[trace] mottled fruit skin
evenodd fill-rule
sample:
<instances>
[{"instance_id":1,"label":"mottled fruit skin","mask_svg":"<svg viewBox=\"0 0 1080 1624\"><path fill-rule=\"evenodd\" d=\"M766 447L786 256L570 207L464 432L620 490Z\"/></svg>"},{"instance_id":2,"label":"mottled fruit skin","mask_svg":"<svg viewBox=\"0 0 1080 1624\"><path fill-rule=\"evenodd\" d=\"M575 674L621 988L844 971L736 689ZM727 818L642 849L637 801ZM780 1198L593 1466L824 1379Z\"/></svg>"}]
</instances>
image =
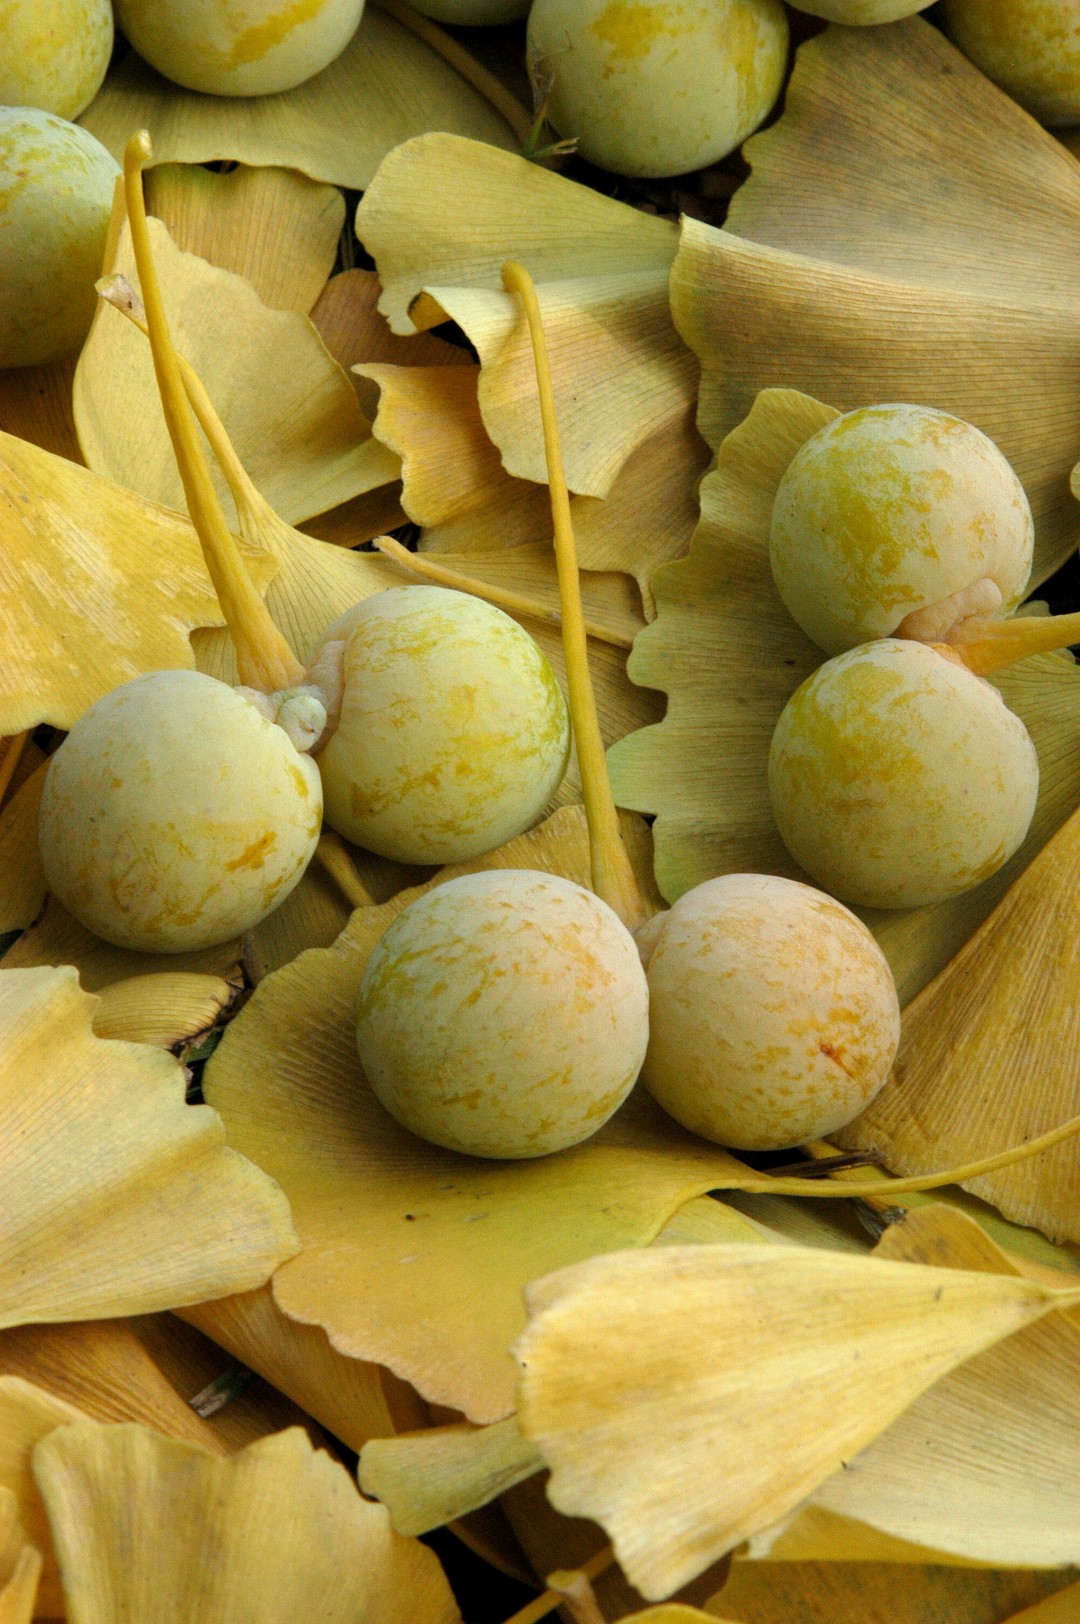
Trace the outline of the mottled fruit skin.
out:
<instances>
[{"instance_id":1,"label":"mottled fruit skin","mask_svg":"<svg viewBox=\"0 0 1080 1624\"><path fill-rule=\"evenodd\" d=\"M104 697L81 718L49 763L38 830L49 888L84 925L116 946L160 953L191 951L225 941L255 925L281 903L299 881L314 852L321 826L321 791L317 768L249 700L217 680L193 671L164 671L137 677Z\"/></svg>"},{"instance_id":2,"label":"mottled fruit skin","mask_svg":"<svg viewBox=\"0 0 1080 1624\"><path fill-rule=\"evenodd\" d=\"M33 365L55 359L78 347L86 336L96 305L95 282L99 278L118 165L91 134L53 114L30 108L0 107L0 367Z\"/></svg>"},{"instance_id":3,"label":"mottled fruit skin","mask_svg":"<svg viewBox=\"0 0 1080 1624\"><path fill-rule=\"evenodd\" d=\"M458 877L416 899L393 921L373 953L361 982L357 1034L361 1062L375 1094L402 1125L431 1142L475 1156L523 1160L574 1146L597 1131L626 1098L640 1070L648 1039L648 986L633 939L610 908L587 890L561 877L528 870L503 870Z\"/></svg>"},{"instance_id":4,"label":"mottled fruit skin","mask_svg":"<svg viewBox=\"0 0 1080 1624\"><path fill-rule=\"evenodd\" d=\"M1038 758L1028 732L990 684L924 643L885 638L831 659L794 693L776 725L769 756L769 786L776 823L790 853L815 881L849 904L892 909L936 902L962 893L996 873L1024 840L1035 808L1039 778Z\"/></svg>"},{"instance_id":5,"label":"mottled fruit skin","mask_svg":"<svg viewBox=\"0 0 1080 1624\"><path fill-rule=\"evenodd\" d=\"M529 10L530 0L417 0L414 9L442 23L459 26L487 26L503 24L524 18Z\"/></svg>"},{"instance_id":6,"label":"mottled fruit skin","mask_svg":"<svg viewBox=\"0 0 1080 1624\"><path fill-rule=\"evenodd\" d=\"M505 613L467 594L436 587L393 588L365 600L327 632L329 638L345 637L343 701L337 730L319 754L328 823L347 838L376 853L407 862L434 864L466 860L499 846L537 821L563 778L569 754L569 723L565 701L550 665L532 638Z\"/></svg>"},{"instance_id":7,"label":"mottled fruit skin","mask_svg":"<svg viewBox=\"0 0 1080 1624\"><path fill-rule=\"evenodd\" d=\"M577 137L579 152L591 162L620 174L647 177L676 176L711 164L736 148L766 118L779 93L787 61L788 25L780 0L539 0L535 0L528 21L529 61L542 57L554 78L549 118L562 137Z\"/></svg>"},{"instance_id":8,"label":"mottled fruit skin","mask_svg":"<svg viewBox=\"0 0 1080 1624\"><path fill-rule=\"evenodd\" d=\"M958 47L989 77L1043 123L1051 127L1080 125L1080 0L944 0L945 28Z\"/></svg>"},{"instance_id":9,"label":"mottled fruit skin","mask_svg":"<svg viewBox=\"0 0 1080 1624\"><path fill-rule=\"evenodd\" d=\"M115 0L116 19L134 48L163 75L186 88L222 96L253 96L277 93L298 86L335 60L349 43L361 19L365 0Z\"/></svg>"},{"instance_id":10,"label":"mottled fruit skin","mask_svg":"<svg viewBox=\"0 0 1080 1624\"><path fill-rule=\"evenodd\" d=\"M854 410L826 425L800 448L783 476L773 506L769 557L778 591L794 618L817 644L831 655L893 633L908 613L938 603L984 578L995 582L1007 610L1021 602L1031 568L1034 532L1030 507L1020 481L998 448L978 429L944 412L921 406L893 403Z\"/></svg>"},{"instance_id":11,"label":"mottled fruit skin","mask_svg":"<svg viewBox=\"0 0 1080 1624\"><path fill-rule=\"evenodd\" d=\"M864 1109L887 1080L899 1043L901 1011L889 964L868 929L840 903L807 885L774 876L736 873L706 882L681 897L668 913L649 963L650 1041L641 1079L661 1106L691 1131L722 1145L764 1151L791 1147L839 1130Z\"/></svg>"},{"instance_id":12,"label":"mottled fruit skin","mask_svg":"<svg viewBox=\"0 0 1080 1624\"><path fill-rule=\"evenodd\" d=\"M47 111L66 119L75 119L97 94L110 60L114 36L112 0L0 0L0 106L27 106Z\"/></svg>"}]
</instances>

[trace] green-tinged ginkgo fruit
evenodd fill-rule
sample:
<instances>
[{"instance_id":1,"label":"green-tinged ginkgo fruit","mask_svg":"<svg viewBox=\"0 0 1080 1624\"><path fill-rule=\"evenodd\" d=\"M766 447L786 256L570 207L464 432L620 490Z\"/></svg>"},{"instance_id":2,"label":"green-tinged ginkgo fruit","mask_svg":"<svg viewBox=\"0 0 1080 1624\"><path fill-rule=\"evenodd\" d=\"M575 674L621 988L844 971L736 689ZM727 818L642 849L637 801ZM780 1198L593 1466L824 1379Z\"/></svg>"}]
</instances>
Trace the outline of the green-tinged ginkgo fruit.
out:
<instances>
[{"instance_id":1,"label":"green-tinged ginkgo fruit","mask_svg":"<svg viewBox=\"0 0 1080 1624\"><path fill-rule=\"evenodd\" d=\"M901 1034L899 1002L889 965L870 931L844 905L807 885L770 875L732 874L709 881L684 894L662 918L659 937L649 956L650 1040L641 1080L661 1105L689 1130L729 1147L768 1150L795 1146L838 1130L860 1113L887 1080Z\"/></svg>"},{"instance_id":2,"label":"green-tinged ginkgo fruit","mask_svg":"<svg viewBox=\"0 0 1080 1624\"><path fill-rule=\"evenodd\" d=\"M1080 11L1075 0L945 0L944 19L947 31L958 47L989 77L1043 123L1050 126L1080 125Z\"/></svg>"},{"instance_id":3,"label":"green-tinged ginkgo fruit","mask_svg":"<svg viewBox=\"0 0 1080 1624\"><path fill-rule=\"evenodd\" d=\"M114 32L112 0L6 0L0 8L0 106L27 106L54 113L65 119L75 119L93 99L102 82L111 57Z\"/></svg>"},{"instance_id":4,"label":"green-tinged ginkgo fruit","mask_svg":"<svg viewBox=\"0 0 1080 1624\"><path fill-rule=\"evenodd\" d=\"M475 1156L521 1159L539 1156L575 1145L595 1133L623 1102L638 1076L648 1040L648 987L635 942L612 910L585 888L556 875L526 870L495 870L455 878L415 899L390 925L371 956L361 984L357 1033L361 1061L375 1094L398 1121L424 1139Z\"/></svg>"},{"instance_id":5,"label":"green-tinged ginkgo fruit","mask_svg":"<svg viewBox=\"0 0 1080 1624\"><path fill-rule=\"evenodd\" d=\"M349 43L361 19L365 0L115 0L117 21L136 50L164 76L190 89L224 96L257 96L277 93L298 86L335 60Z\"/></svg>"},{"instance_id":6,"label":"green-tinged ginkgo fruit","mask_svg":"<svg viewBox=\"0 0 1080 1624\"><path fill-rule=\"evenodd\" d=\"M160 953L187 951L224 941L254 926L282 902L300 879L313 854L320 833L322 798L318 770L251 696L200 673L180 670L151 673L131 680L104 697L79 720L50 762L41 803L39 839L48 884L66 908L91 930L118 946Z\"/></svg>"},{"instance_id":7,"label":"green-tinged ginkgo fruit","mask_svg":"<svg viewBox=\"0 0 1080 1624\"><path fill-rule=\"evenodd\" d=\"M0 107L0 367L32 365L53 360L80 346L89 328L96 302L95 283L100 271L118 166L103 146L89 133L58 116L32 108Z\"/></svg>"},{"instance_id":8,"label":"green-tinged ginkgo fruit","mask_svg":"<svg viewBox=\"0 0 1080 1624\"><path fill-rule=\"evenodd\" d=\"M927 644L901 639L882 639L838 656L824 664L795 691L776 725L769 756L769 786L776 823L791 854L814 880L848 904L894 909L931 903L961 894L997 872L1020 845L1030 825L1038 794L1039 762L1028 731L990 683Z\"/></svg>"},{"instance_id":9,"label":"green-tinged ginkgo fruit","mask_svg":"<svg viewBox=\"0 0 1080 1624\"><path fill-rule=\"evenodd\" d=\"M317 758L323 781L327 821L345 837L379 854L408 862L431 864L468 860L504 843L536 822L564 776L569 752L569 723L564 698L550 665L534 640L504 612L470 595L438 586L392 588L362 601L328 629L322 649L311 662L312 673L320 683L335 644L340 660L340 710L332 736Z\"/></svg>"},{"instance_id":10,"label":"green-tinged ginkgo fruit","mask_svg":"<svg viewBox=\"0 0 1080 1624\"><path fill-rule=\"evenodd\" d=\"M612 0L535 0L528 21L529 58L551 76L550 120L563 138L576 138L579 152L591 162L621 174L658 177L678 175L711 164L736 148L767 117L779 93L787 63L788 29L784 7L776 0Z\"/></svg>"},{"instance_id":11,"label":"green-tinged ginkgo fruit","mask_svg":"<svg viewBox=\"0 0 1080 1624\"><path fill-rule=\"evenodd\" d=\"M944 412L918 405L888 404L859 409L832 420L805 442L786 469L773 504L769 557L776 586L793 617L820 647L832 655L878 637L909 634L908 616L920 615L919 625L909 633L923 640L941 640L964 617L1012 611L1021 601L1031 569L1034 531L1030 506L1018 477L996 446L976 428Z\"/></svg>"}]
</instances>

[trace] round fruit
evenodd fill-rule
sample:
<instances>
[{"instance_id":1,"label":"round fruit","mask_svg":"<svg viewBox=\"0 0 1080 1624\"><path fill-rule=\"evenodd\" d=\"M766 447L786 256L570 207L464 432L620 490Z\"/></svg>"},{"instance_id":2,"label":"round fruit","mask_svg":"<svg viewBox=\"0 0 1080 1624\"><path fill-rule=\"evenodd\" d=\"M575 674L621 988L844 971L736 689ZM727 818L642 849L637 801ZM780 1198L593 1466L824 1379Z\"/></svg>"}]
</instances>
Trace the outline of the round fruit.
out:
<instances>
[{"instance_id":1,"label":"round fruit","mask_svg":"<svg viewBox=\"0 0 1080 1624\"><path fill-rule=\"evenodd\" d=\"M944 19L947 31L958 47L989 77L1043 123L1054 127L1080 124L1080 5L1077 0L945 0Z\"/></svg>"},{"instance_id":2,"label":"round fruit","mask_svg":"<svg viewBox=\"0 0 1080 1624\"><path fill-rule=\"evenodd\" d=\"M189 89L224 96L257 96L277 93L298 86L335 60L349 43L361 19L365 0L220 0L115 0L117 21L136 50L164 76Z\"/></svg>"},{"instance_id":3,"label":"round fruit","mask_svg":"<svg viewBox=\"0 0 1080 1624\"><path fill-rule=\"evenodd\" d=\"M535 0L527 23L530 61L542 60L553 77L549 120L563 137L577 137L578 150L587 160L618 173L649 178L679 175L711 164L735 149L767 116L779 95L787 60L788 26L781 0L687 0L676 6L662 0Z\"/></svg>"},{"instance_id":4,"label":"round fruit","mask_svg":"<svg viewBox=\"0 0 1080 1624\"><path fill-rule=\"evenodd\" d=\"M996 689L954 660L919 642L885 639L839 655L819 668L791 697L775 728L769 759L769 786L776 823L791 854L815 881L850 904L894 909L936 902L960 894L998 871L1024 839L1037 801L1039 770L1034 746L1022 722L1008 710Z\"/></svg>"},{"instance_id":5,"label":"round fruit","mask_svg":"<svg viewBox=\"0 0 1080 1624\"><path fill-rule=\"evenodd\" d=\"M470 595L438 586L393 587L358 604L328 630L323 647L343 640L342 698L336 730L317 758L323 781L327 820L340 834L374 852L406 862L433 864L465 860L489 851L530 826L540 815L564 776L569 752L569 725L564 697L549 664L533 639L504 612Z\"/></svg>"},{"instance_id":6,"label":"round fruit","mask_svg":"<svg viewBox=\"0 0 1080 1624\"><path fill-rule=\"evenodd\" d=\"M115 945L150 952L190 951L225 941L252 927L279 905L297 884L313 854L320 833L321 791L316 766L243 694L195 671L161 671L135 678L104 697L80 719L49 763L38 824L42 859L50 889L84 925Z\"/></svg>"},{"instance_id":7,"label":"round fruit","mask_svg":"<svg viewBox=\"0 0 1080 1624\"><path fill-rule=\"evenodd\" d=\"M31 365L51 361L78 347L87 334L96 304L95 283L100 273L118 165L91 134L55 115L35 109L0 107L0 367Z\"/></svg>"},{"instance_id":8,"label":"round fruit","mask_svg":"<svg viewBox=\"0 0 1080 1624\"><path fill-rule=\"evenodd\" d=\"M858 1115L886 1082L901 1034L899 1003L889 966L869 930L840 903L811 887L773 876L737 873L708 881L682 896L665 916L661 934L649 961L650 1041L641 1079L661 1106L691 1131L717 1143L744 1149L769 1150L791 1147L834 1132Z\"/></svg>"},{"instance_id":9,"label":"round fruit","mask_svg":"<svg viewBox=\"0 0 1080 1624\"><path fill-rule=\"evenodd\" d=\"M65 119L75 119L96 95L110 62L114 32L111 0L8 0L0 13L0 106L27 106L54 113Z\"/></svg>"},{"instance_id":10,"label":"round fruit","mask_svg":"<svg viewBox=\"0 0 1080 1624\"><path fill-rule=\"evenodd\" d=\"M830 655L897 632L907 635L906 617L942 605L928 635L920 627L910 631L924 640L941 640L958 618L1013 609L1022 599L1031 568L1034 532L1030 506L1016 474L992 441L971 425L933 408L903 404L874 406L849 412L823 427L800 448L783 476L773 505L769 556L778 591L795 620Z\"/></svg>"},{"instance_id":11,"label":"round fruit","mask_svg":"<svg viewBox=\"0 0 1080 1624\"><path fill-rule=\"evenodd\" d=\"M375 1094L401 1124L431 1142L477 1156L518 1159L539 1156L576 1144L596 1132L623 1102L638 1075L648 1040L648 988L634 940L610 908L583 887L556 875L525 870L502 870L459 877L417 898L391 923L368 963L361 985L357 1034L361 1061Z\"/></svg>"},{"instance_id":12,"label":"round fruit","mask_svg":"<svg viewBox=\"0 0 1080 1624\"><path fill-rule=\"evenodd\" d=\"M416 0L414 9L444 24L463 26L490 26L516 21L525 17L529 10L530 0Z\"/></svg>"}]
</instances>

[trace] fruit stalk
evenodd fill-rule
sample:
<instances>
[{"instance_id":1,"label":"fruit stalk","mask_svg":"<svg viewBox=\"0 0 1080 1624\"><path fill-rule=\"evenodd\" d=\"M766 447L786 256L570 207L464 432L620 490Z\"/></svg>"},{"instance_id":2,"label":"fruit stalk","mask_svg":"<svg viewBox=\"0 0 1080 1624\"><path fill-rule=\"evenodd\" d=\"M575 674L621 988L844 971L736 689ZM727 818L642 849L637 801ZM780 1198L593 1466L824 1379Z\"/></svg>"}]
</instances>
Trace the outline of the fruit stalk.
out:
<instances>
[{"instance_id":1,"label":"fruit stalk","mask_svg":"<svg viewBox=\"0 0 1080 1624\"><path fill-rule=\"evenodd\" d=\"M588 649L569 499L561 455L551 371L541 313L534 284L524 267L512 260L503 264L503 285L520 299L529 329L534 358L548 472L562 618L562 630L570 711L590 840L592 883L595 894L608 904L632 933L644 923L648 913L623 841L610 782L588 660Z\"/></svg>"},{"instance_id":2,"label":"fruit stalk","mask_svg":"<svg viewBox=\"0 0 1080 1624\"><path fill-rule=\"evenodd\" d=\"M133 136L126 147L124 165L125 193L130 230L164 415L176 457L191 517L202 546L207 567L236 648L238 669L242 683L269 695L303 682L304 672L256 591L222 512L199 441L177 354L173 347L153 262L143 193L142 170L153 155L149 135L144 130Z\"/></svg>"},{"instance_id":3,"label":"fruit stalk","mask_svg":"<svg viewBox=\"0 0 1080 1624\"><path fill-rule=\"evenodd\" d=\"M1080 611L1056 616L1045 615L1033 616L1025 615L1003 619L975 617L960 623L944 644L933 645L946 655L958 656L964 665L976 675L985 676L1037 654L1056 651L1080 642Z\"/></svg>"}]
</instances>

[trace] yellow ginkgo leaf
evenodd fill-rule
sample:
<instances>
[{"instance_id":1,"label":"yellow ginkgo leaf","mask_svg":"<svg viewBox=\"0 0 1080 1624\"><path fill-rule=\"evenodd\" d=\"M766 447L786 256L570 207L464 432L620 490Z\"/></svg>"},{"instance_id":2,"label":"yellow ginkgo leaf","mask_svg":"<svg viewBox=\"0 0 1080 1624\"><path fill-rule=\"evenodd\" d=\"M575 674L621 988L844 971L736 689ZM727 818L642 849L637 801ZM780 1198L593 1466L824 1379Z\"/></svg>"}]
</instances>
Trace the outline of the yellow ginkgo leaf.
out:
<instances>
[{"instance_id":1,"label":"yellow ginkgo leaf","mask_svg":"<svg viewBox=\"0 0 1080 1624\"><path fill-rule=\"evenodd\" d=\"M1068 1583L1065 1575L1017 1571L992 1571L934 1566L898 1566L890 1562L854 1560L845 1562L786 1562L774 1564L735 1561L727 1585L707 1604L710 1614L748 1624L864 1624L988 1624L1028 1624L1027 1619L1013 1621L1012 1613ZM1059 1620L1051 1615L1052 1624L1073 1624L1067 1613ZM1030 1624L1044 1624L1037 1616Z\"/></svg>"},{"instance_id":2,"label":"yellow ginkgo leaf","mask_svg":"<svg viewBox=\"0 0 1080 1624\"><path fill-rule=\"evenodd\" d=\"M1080 1096L1073 1056L1079 1032L1074 993L1077 975L1076 889L1080 872L1080 816L1075 812L1014 883L975 934L906 1011L896 1066L878 1099L840 1136L846 1144L880 1149L890 1168L912 1171L977 1143L981 1154L1039 1133L1039 1125L1067 1116ZM970 1188L1018 1223L1034 1226L1051 1238L1080 1242L1080 1150L1065 1143L1031 1167L1020 1165L972 1181Z\"/></svg>"},{"instance_id":3,"label":"yellow ginkgo leaf","mask_svg":"<svg viewBox=\"0 0 1080 1624\"><path fill-rule=\"evenodd\" d=\"M575 1149L536 1161L505 1164L475 1161L424 1143L398 1126L372 1096L358 1062L354 1029L356 992L368 957L392 918L418 894L412 890L377 909L358 909L334 949L308 953L264 982L228 1030L204 1075L206 1094L226 1120L229 1141L271 1172L288 1192L304 1250L274 1276L274 1297L289 1317L325 1328L336 1350L390 1367L427 1397L483 1422L501 1419L513 1409L514 1370L508 1347L523 1322L521 1287L547 1268L619 1246L645 1245L683 1201L723 1182L738 1165L715 1147L693 1140L639 1094L597 1135ZM575 806L474 863L444 870L442 876L501 867L534 867L588 884L589 863L583 811ZM648 845L641 826L628 821L640 871L648 867Z\"/></svg>"},{"instance_id":4,"label":"yellow ginkgo leaf","mask_svg":"<svg viewBox=\"0 0 1080 1624\"><path fill-rule=\"evenodd\" d=\"M225 1452L213 1432L170 1384L126 1320L17 1327L0 1332L0 1377L22 1379L89 1418L104 1422L138 1421L167 1436L187 1440L213 1452Z\"/></svg>"},{"instance_id":5,"label":"yellow ginkgo leaf","mask_svg":"<svg viewBox=\"0 0 1080 1624\"><path fill-rule=\"evenodd\" d=\"M359 1475L361 1490L386 1505L393 1527L401 1534L419 1535L443 1525L495 1499L501 1493L542 1468L543 1463L533 1446L521 1435L515 1416L489 1426L450 1425L367 1443L362 1451Z\"/></svg>"},{"instance_id":6,"label":"yellow ginkgo leaf","mask_svg":"<svg viewBox=\"0 0 1080 1624\"><path fill-rule=\"evenodd\" d=\"M659 614L638 637L627 669L634 681L669 694L664 721L618 743L608 757L618 804L657 815L654 830L658 884L669 901L716 874L752 871L803 878L783 844L774 820L766 778L771 733L789 697L825 657L792 620L774 585L769 560L769 529L774 493L791 458L808 437L835 415L835 409L790 389L763 390L745 419L724 441L701 488L702 517L688 557L663 569L652 579ZM1064 657L1051 655L1027 660L992 679L1032 735L1040 760L1040 797L1028 837L1009 863L981 886L943 904L886 913L862 912L886 954L905 1003L953 956L1080 800L1080 672Z\"/></svg>"},{"instance_id":7,"label":"yellow ginkgo leaf","mask_svg":"<svg viewBox=\"0 0 1080 1624\"><path fill-rule=\"evenodd\" d=\"M354 267L329 278L310 315L332 357L346 370L361 362L410 367L461 366L468 359L465 351L432 333L411 331L404 336L393 332L377 308L382 290L376 273ZM370 416L375 415L376 391L364 384L360 392L371 400Z\"/></svg>"},{"instance_id":8,"label":"yellow ginkgo leaf","mask_svg":"<svg viewBox=\"0 0 1080 1624\"><path fill-rule=\"evenodd\" d=\"M63 1580L68 1617L76 1624L111 1624L127 1617L151 1624L198 1618L200 1624L290 1624L303 1617L331 1617L343 1624L454 1624L461 1618L437 1558L426 1547L391 1533L386 1511L361 1499L343 1466L313 1448L305 1433L297 1428L263 1439L227 1461L137 1426L104 1427L84 1422L57 1429L35 1447L32 1467L48 1511Z\"/></svg>"},{"instance_id":9,"label":"yellow ginkgo leaf","mask_svg":"<svg viewBox=\"0 0 1080 1624\"><path fill-rule=\"evenodd\" d=\"M1076 1564L1080 1550L1080 1426L1073 1397L1080 1374L1080 1324L1075 1315L1055 1313L956 1368L923 1395L881 1435L818 1489L811 1506L868 1525L900 1541L933 1549L940 1558L1043 1568ZM948 1206L927 1205L887 1229L875 1255L944 1267L1017 1275L1019 1271L973 1220ZM829 1557L834 1549L828 1528L817 1544L803 1512L774 1539L766 1538L753 1554L782 1560Z\"/></svg>"},{"instance_id":10,"label":"yellow ginkgo leaf","mask_svg":"<svg viewBox=\"0 0 1080 1624\"><path fill-rule=\"evenodd\" d=\"M162 224L150 221L154 257L176 345L198 370L255 482L271 505L290 522L307 518L398 477L397 458L371 436L350 381L326 351L308 318L296 310L269 309L244 278L176 247ZM73 399L80 446L89 467L154 502L183 510L186 502L161 407L149 343L118 310L101 300L76 370ZM137 283L126 223L107 269ZM225 478L215 470L215 480L231 524L235 509Z\"/></svg>"},{"instance_id":11,"label":"yellow ginkgo leaf","mask_svg":"<svg viewBox=\"0 0 1080 1624\"><path fill-rule=\"evenodd\" d=\"M43 1563L41 1554L21 1536L21 1525L16 1527L16 1514L13 1509L11 1513L13 1535L18 1541L18 1549L0 1572L0 1624L29 1624L35 1614ZM14 1508L14 1497L0 1490L0 1508L6 1500Z\"/></svg>"},{"instance_id":12,"label":"yellow ginkgo leaf","mask_svg":"<svg viewBox=\"0 0 1080 1624\"><path fill-rule=\"evenodd\" d=\"M73 354L55 362L32 367L14 367L0 370L0 430L30 441L43 449L76 462L82 461L75 430L72 408L72 387L76 358Z\"/></svg>"},{"instance_id":13,"label":"yellow ginkgo leaf","mask_svg":"<svg viewBox=\"0 0 1080 1624\"><path fill-rule=\"evenodd\" d=\"M100 1037L155 1045L166 1050L194 1043L213 1029L243 989L240 977L231 982L217 976L165 970L116 982L103 989L93 1019L94 1032Z\"/></svg>"},{"instance_id":14,"label":"yellow ginkgo leaf","mask_svg":"<svg viewBox=\"0 0 1080 1624\"><path fill-rule=\"evenodd\" d=\"M101 1039L91 1029L96 999L81 990L73 968L0 971L0 1184L4 1192L5 1224L0 1260L0 1327L145 1312L253 1288L263 1282L296 1245L285 1198L271 1179L223 1143L222 1123L211 1109L184 1104L185 1078L177 1060L153 1047Z\"/></svg>"},{"instance_id":15,"label":"yellow ginkgo leaf","mask_svg":"<svg viewBox=\"0 0 1080 1624\"><path fill-rule=\"evenodd\" d=\"M31 1460L33 1449L40 1440L55 1428L85 1419L77 1408L20 1377L0 1374L0 1491L13 1496L20 1525L27 1540L44 1557L38 1596L38 1611L46 1617L63 1616L64 1606L47 1516L32 1475Z\"/></svg>"},{"instance_id":16,"label":"yellow ginkgo leaf","mask_svg":"<svg viewBox=\"0 0 1080 1624\"><path fill-rule=\"evenodd\" d=\"M1019 1277L910 1264L801 1247L721 1245L634 1251L591 1260L532 1284L527 1293L531 1323L519 1341L519 1424L553 1470L548 1495L564 1514L592 1517L604 1526L630 1581L650 1600L663 1599L744 1540L775 1525L948 1371L1059 1306L1080 1302L1080 1288L1057 1292Z\"/></svg>"},{"instance_id":17,"label":"yellow ginkgo leaf","mask_svg":"<svg viewBox=\"0 0 1080 1624\"><path fill-rule=\"evenodd\" d=\"M463 328L480 355L479 406L486 428L509 474L542 483L547 479L530 344L519 304L502 287L501 268L508 256L521 261L536 281L548 339L568 483L573 492L605 497L630 454L652 436L680 422L693 399L697 366L674 330L668 303L668 276L677 241L674 227L516 156L451 136L433 134L404 143L385 159L357 210L356 231L375 262L385 291L379 305L396 333L431 326L449 317Z\"/></svg>"},{"instance_id":18,"label":"yellow ginkgo leaf","mask_svg":"<svg viewBox=\"0 0 1080 1624\"><path fill-rule=\"evenodd\" d=\"M197 538L187 519L145 500L102 477L13 436L0 433L0 530L4 536L0 563L0 620L5 628L0 654L0 733L15 734L45 721L66 730L99 698L133 676L155 669L192 667L189 633L198 626L222 626L222 615L207 574ZM248 562L261 588L273 570L273 561L249 552Z\"/></svg>"},{"instance_id":19,"label":"yellow ginkgo leaf","mask_svg":"<svg viewBox=\"0 0 1080 1624\"><path fill-rule=\"evenodd\" d=\"M200 95L168 83L131 52L112 69L102 89L79 120L119 161L131 132L145 127L152 131L156 161L196 164L225 158L254 166L283 166L336 186L365 189L384 155L399 143L421 132L439 128L516 150L517 142L509 127L481 95L431 49L375 5L369 5L351 43L332 65L294 89L271 96L240 98Z\"/></svg>"},{"instance_id":20,"label":"yellow ginkgo leaf","mask_svg":"<svg viewBox=\"0 0 1080 1624\"><path fill-rule=\"evenodd\" d=\"M1036 522L1035 581L1042 581L1077 548L1080 514L1067 489L1080 446L1080 298L1075 287L1074 248L1080 209L1080 173L1073 158L924 20L914 17L885 28L830 29L801 48L779 122L747 143L752 175L736 195L724 231L687 219L672 276L672 308L679 331L703 363L699 426L715 447L767 385L798 386L844 410L877 402L908 401L936 406L977 425L999 445L1025 484Z\"/></svg>"},{"instance_id":21,"label":"yellow ginkgo leaf","mask_svg":"<svg viewBox=\"0 0 1080 1624\"><path fill-rule=\"evenodd\" d=\"M193 164L163 164L146 174L147 211L161 220L177 247L246 278L266 306L309 313L322 292L332 269L345 216L344 199L336 188L312 182L292 169L238 167L222 174Z\"/></svg>"},{"instance_id":22,"label":"yellow ginkgo leaf","mask_svg":"<svg viewBox=\"0 0 1080 1624\"><path fill-rule=\"evenodd\" d=\"M137 976L161 974L162 955L117 948L91 933L50 896L40 919L11 946L0 962L2 970L24 969L55 966L73 966L77 971L82 988L96 994L111 986ZM238 978L242 945L237 939L194 953L169 955L170 972L211 976L232 983Z\"/></svg>"},{"instance_id":23,"label":"yellow ginkgo leaf","mask_svg":"<svg viewBox=\"0 0 1080 1624\"><path fill-rule=\"evenodd\" d=\"M370 1439L425 1425L427 1412L411 1388L377 1365L342 1355L331 1345L324 1329L290 1320L278 1309L269 1287L180 1310L183 1319L200 1330L279 1389L357 1453Z\"/></svg>"}]
</instances>

